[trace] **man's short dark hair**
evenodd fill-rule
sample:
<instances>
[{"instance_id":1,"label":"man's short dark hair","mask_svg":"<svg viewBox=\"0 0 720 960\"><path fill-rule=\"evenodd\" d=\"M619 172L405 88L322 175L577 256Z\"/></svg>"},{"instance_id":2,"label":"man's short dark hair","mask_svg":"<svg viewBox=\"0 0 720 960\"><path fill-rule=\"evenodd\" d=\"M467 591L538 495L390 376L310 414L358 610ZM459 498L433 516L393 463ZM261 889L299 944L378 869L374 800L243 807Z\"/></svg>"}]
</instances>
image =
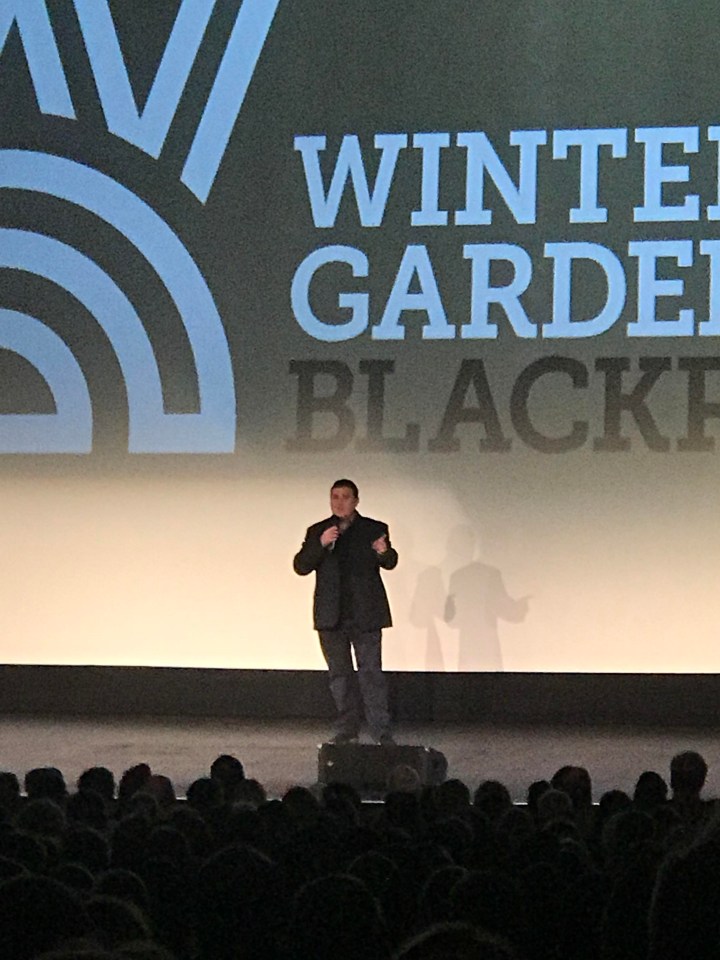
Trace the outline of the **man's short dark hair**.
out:
<instances>
[{"instance_id":1,"label":"man's short dark hair","mask_svg":"<svg viewBox=\"0 0 720 960\"><path fill-rule=\"evenodd\" d=\"M228 754L224 754L216 757L211 764L210 775L212 779L219 780L227 784L233 784L243 780L245 776L243 763L236 757Z\"/></svg>"},{"instance_id":2,"label":"man's short dark hair","mask_svg":"<svg viewBox=\"0 0 720 960\"><path fill-rule=\"evenodd\" d=\"M357 486L351 479L343 478L335 481L332 485L331 490L342 487L347 488L351 490L355 499L359 499L359 491Z\"/></svg>"},{"instance_id":3,"label":"man's short dark hair","mask_svg":"<svg viewBox=\"0 0 720 960\"><path fill-rule=\"evenodd\" d=\"M707 763L701 755L694 751L686 751L676 755L672 759L670 768L671 774L671 786L674 791L679 790L699 793L705 783L708 770Z\"/></svg>"}]
</instances>

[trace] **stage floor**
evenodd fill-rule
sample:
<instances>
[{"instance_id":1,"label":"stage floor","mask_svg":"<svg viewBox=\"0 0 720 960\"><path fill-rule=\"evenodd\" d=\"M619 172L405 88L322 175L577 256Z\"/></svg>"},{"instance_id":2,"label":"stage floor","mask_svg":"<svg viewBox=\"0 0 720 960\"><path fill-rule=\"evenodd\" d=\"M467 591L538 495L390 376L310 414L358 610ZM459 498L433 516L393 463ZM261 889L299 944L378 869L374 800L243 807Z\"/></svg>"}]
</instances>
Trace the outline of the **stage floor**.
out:
<instances>
[{"instance_id":1,"label":"stage floor","mask_svg":"<svg viewBox=\"0 0 720 960\"><path fill-rule=\"evenodd\" d=\"M118 779L124 770L138 762L148 762L155 773L169 776L181 797L194 779L207 775L213 758L228 752L242 759L248 777L257 778L272 797L279 796L292 784L311 786L317 781L317 745L331 734L326 722L314 721L270 722L175 718L102 719L73 717L37 718L16 715L0 717L0 769L15 772L20 779L33 767L52 765L61 769L71 789L82 770L94 765L108 766ZM496 779L506 784L515 801L524 801L528 785L534 780L547 779L563 764L586 766L591 776L595 801L608 789L619 788L631 793L639 773L652 768L669 781L669 763L675 753L692 748L703 754L710 768L705 794L709 797L720 797L719 731L703 729L644 729L621 727L523 727L461 724L406 724L396 731L398 743L419 744L440 750L448 760L448 776L460 779L473 789L484 779Z\"/></svg>"}]
</instances>

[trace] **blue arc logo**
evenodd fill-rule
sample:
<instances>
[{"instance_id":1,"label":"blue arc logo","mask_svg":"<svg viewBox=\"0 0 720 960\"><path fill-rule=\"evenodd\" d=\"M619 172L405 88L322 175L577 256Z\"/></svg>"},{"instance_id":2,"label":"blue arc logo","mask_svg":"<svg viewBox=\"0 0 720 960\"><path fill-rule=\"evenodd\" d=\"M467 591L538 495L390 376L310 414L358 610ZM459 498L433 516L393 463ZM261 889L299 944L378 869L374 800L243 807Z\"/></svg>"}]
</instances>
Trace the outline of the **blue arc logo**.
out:
<instances>
[{"instance_id":1,"label":"blue arc logo","mask_svg":"<svg viewBox=\"0 0 720 960\"><path fill-rule=\"evenodd\" d=\"M128 395L130 453L229 453L235 449L236 402L230 354L222 322L203 274L178 236L148 204L112 178L72 159L33 151L0 149L0 187L57 197L87 211L120 233L146 260L176 306L193 356L200 403L199 413L166 414L157 361L141 319L120 287L93 259L55 238L22 230L0 229L0 267L35 274L67 291L90 312L105 333L117 357ZM182 0L143 110L137 108L121 47L107 0L72 0L108 130L156 160L160 155L216 5L215 0ZM87 453L92 447L92 407L84 372L66 344L38 318L13 310L0 310L0 347L23 356L43 376L55 400L56 414L0 414L0 453ZM183 167L181 181L203 205L211 190L280 0L245 0L238 12ZM12 27L17 26L40 112L73 120L78 119L46 0L0 0L0 56Z\"/></svg>"}]
</instances>

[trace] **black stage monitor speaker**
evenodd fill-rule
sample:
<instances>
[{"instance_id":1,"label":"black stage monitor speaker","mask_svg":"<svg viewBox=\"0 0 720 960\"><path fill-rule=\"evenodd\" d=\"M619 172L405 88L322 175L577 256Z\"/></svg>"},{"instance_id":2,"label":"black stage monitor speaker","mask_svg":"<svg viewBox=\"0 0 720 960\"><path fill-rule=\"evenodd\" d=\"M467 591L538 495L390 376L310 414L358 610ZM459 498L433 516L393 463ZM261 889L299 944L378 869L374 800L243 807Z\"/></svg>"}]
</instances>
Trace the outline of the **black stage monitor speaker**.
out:
<instances>
[{"instance_id":1,"label":"black stage monitor speaker","mask_svg":"<svg viewBox=\"0 0 720 960\"><path fill-rule=\"evenodd\" d=\"M382 745L355 743L340 744L326 743L319 746L318 761L318 780L321 784L346 783L363 793L383 794L387 791L389 774L398 766L409 766L417 772L421 785L441 784L447 776L447 760L441 752L424 746L408 745Z\"/></svg>"}]
</instances>

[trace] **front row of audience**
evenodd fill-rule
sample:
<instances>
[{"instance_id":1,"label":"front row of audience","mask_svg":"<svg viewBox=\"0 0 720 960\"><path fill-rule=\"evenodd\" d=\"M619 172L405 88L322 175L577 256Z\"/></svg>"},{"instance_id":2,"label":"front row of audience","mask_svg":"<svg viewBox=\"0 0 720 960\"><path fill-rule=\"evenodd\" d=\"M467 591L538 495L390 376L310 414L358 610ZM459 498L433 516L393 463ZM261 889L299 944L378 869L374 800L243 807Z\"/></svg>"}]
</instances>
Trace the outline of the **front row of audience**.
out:
<instances>
[{"instance_id":1,"label":"front row of audience","mask_svg":"<svg viewBox=\"0 0 720 960\"><path fill-rule=\"evenodd\" d=\"M392 771L384 803L364 804L352 786L331 783L320 791L294 786L280 799L269 799L234 756L221 756L189 787L186 800L177 800L171 781L141 763L126 771L118 783L106 767L86 769L69 795L62 772L54 768L31 769L24 778L24 796L14 773L0 773L0 957L4 960L416 960L703 960L720 957L720 825L714 801L702 797L708 766L699 754L689 751L672 758L669 787L657 771L641 773L632 796L620 790L608 791L594 805L590 776L582 766L566 766L528 788L527 804L515 805L502 783L485 780L472 792L459 779L424 787L409 767Z\"/></svg>"}]
</instances>

